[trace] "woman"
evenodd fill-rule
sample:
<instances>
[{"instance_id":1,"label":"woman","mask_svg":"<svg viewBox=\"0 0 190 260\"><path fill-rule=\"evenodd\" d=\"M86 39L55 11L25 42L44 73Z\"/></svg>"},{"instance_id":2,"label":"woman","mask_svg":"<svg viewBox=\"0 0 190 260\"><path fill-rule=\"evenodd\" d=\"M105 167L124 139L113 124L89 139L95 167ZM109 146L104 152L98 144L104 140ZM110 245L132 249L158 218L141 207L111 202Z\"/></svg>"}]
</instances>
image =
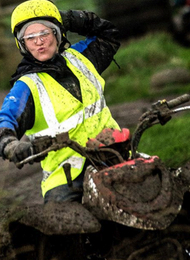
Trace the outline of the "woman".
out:
<instances>
[{"instance_id":1,"label":"woman","mask_svg":"<svg viewBox=\"0 0 190 260\"><path fill-rule=\"evenodd\" d=\"M13 87L5 99L0 114L0 156L16 163L36 152L31 143L20 141L21 137L25 134L32 140L40 136L48 135L53 137L62 132L68 132L70 138L85 146L88 139L96 137L104 128L120 129L118 125L112 117L105 101L103 93L104 87L104 80L100 75L109 65L119 47L117 39L118 32L110 22L100 18L92 12L70 10L70 11L59 11L55 5L47 0L32 0L21 3L13 12L11 20L12 26L12 31L23 58L11 80ZM68 186L64 170L64 164L69 163L71 167L71 175L74 187L81 188L85 166L85 158L68 147L58 151L49 152L48 156L41 161L43 170L42 189L42 194L46 202L50 200L60 201L71 200L81 200L82 193L71 191ZM67 30L87 37L86 39L71 46L66 37Z\"/></svg>"}]
</instances>

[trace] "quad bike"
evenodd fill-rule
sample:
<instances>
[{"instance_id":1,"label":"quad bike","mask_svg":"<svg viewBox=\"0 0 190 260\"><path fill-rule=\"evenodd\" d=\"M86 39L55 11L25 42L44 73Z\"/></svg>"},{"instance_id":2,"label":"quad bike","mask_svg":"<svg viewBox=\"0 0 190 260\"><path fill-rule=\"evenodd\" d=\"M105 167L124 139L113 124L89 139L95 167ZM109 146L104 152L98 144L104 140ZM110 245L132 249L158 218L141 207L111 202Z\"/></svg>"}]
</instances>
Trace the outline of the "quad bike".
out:
<instances>
[{"instance_id":1,"label":"quad bike","mask_svg":"<svg viewBox=\"0 0 190 260\"><path fill-rule=\"evenodd\" d=\"M36 205L29 207L18 207L0 212L0 259L7 260L19 259L30 260L56 260L71 259L84 260L89 259L126 260L149 260L153 259L172 260L183 260L190 259L190 207L188 201L190 197L190 163L176 169L168 169L158 157L145 155L138 152L138 145L143 132L148 128L158 123L164 125L170 120L173 114L190 109L190 106L183 106L175 108L190 100L190 95L186 94L170 101L163 100L153 104L151 108L141 116L139 123L131 138L128 129L117 130L105 129L94 139L90 139L85 148L70 139L68 133L62 133L53 138L48 136L34 140L33 145L38 147L39 153L31 156L19 163L18 167L42 157L51 151L55 151L64 147L70 147L88 159L89 165L86 170L84 178L82 204L75 202L53 202L42 205ZM73 189L69 165L64 167L69 187Z\"/></svg>"}]
</instances>

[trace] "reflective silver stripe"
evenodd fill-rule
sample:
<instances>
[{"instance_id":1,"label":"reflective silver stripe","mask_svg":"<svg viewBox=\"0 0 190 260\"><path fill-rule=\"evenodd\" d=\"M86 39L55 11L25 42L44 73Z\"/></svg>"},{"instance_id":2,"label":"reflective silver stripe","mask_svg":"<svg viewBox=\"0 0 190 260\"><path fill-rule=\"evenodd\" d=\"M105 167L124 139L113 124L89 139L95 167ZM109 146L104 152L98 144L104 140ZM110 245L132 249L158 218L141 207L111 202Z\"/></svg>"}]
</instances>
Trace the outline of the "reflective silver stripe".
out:
<instances>
[{"instance_id":1,"label":"reflective silver stripe","mask_svg":"<svg viewBox=\"0 0 190 260\"><path fill-rule=\"evenodd\" d=\"M42 181L44 181L50 176L52 172L50 172L43 170L43 176Z\"/></svg>"},{"instance_id":2,"label":"reflective silver stripe","mask_svg":"<svg viewBox=\"0 0 190 260\"><path fill-rule=\"evenodd\" d=\"M47 135L54 136L59 133L66 132L74 128L79 124L83 122L83 111L79 111L78 113L72 116L66 120L61 123L59 123L58 127L55 129L50 128L43 130L39 132L34 135L36 137ZM85 119L87 119L100 112L101 112L102 109L100 105L101 100L98 100L98 101L89 106L85 107L85 116L84 114ZM106 106L105 102L104 104L104 108Z\"/></svg>"},{"instance_id":3,"label":"reflective silver stripe","mask_svg":"<svg viewBox=\"0 0 190 260\"><path fill-rule=\"evenodd\" d=\"M48 128L38 132L33 135L32 135L30 139L33 139L34 137L38 137L42 136L47 135L54 137L57 134L62 132L66 132L74 128L79 124L83 122L83 111L79 111L78 113L69 118L58 125L56 129L50 128ZM98 100L98 101L91 105L85 108L85 119L89 118L96 114L97 114L102 111L102 107L100 107L100 100ZM104 104L105 106L107 105L105 104ZM54 126L56 126L55 124Z\"/></svg>"},{"instance_id":4,"label":"reflective silver stripe","mask_svg":"<svg viewBox=\"0 0 190 260\"><path fill-rule=\"evenodd\" d=\"M101 84L92 72L86 67L84 63L75 56L72 54L66 51L62 53L62 56L67 57L65 58L69 59L70 63L82 72L91 82L96 88L99 94L101 101L102 99L101 105L103 106L101 106L103 109L105 101L103 93L102 85Z\"/></svg>"},{"instance_id":5,"label":"reflective silver stripe","mask_svg":"<svg viewBox=\"0 0 190 260\"><path fill-rule=\"evenodd\" d=\"M71 166L71 168L79 169L79 171L82 167L84 162L84 159L81 157L71 156L73 157L71 157L64 161L58 166L61 167L66 163L69 163ZM43 177L42 181L48 180L47 179L52 173L53 172L49 172L44 170L43 173Z\"/></svg>"},{"instance_id":6,"label":"reflective silver stripe","mask_svg":"<svg viewBox=\"0 0 190 260\"><path fill-rule=\"evenodd\" d=\"M79 124L83 122L83 111L79 111L78 113L74 115L62 122L58 125L54 125L54 128L48 128L38 132L33 135L33 137L48 135L53 137L57 135L56 134L63 132L67 132L73 128L74 128Z\"/></svg>"},{"instance_id":7,"label":"reflective silver stripe","mask_svg":"<svg viewBox=\"0 0 190 260\"><path fill-rule=\"evenodd\" d=\"M85 119L89 118L96 114L97 114L102 111L102 110L106 105L105 101L104 103L105 99L104 101L99 100L94 103L86 107L85 108Z\"/></svg>"},{"instance_id":8,"label":"reflective silver stripe","mask_svg":"<svg viewBox=\"0 0 190 260\"><path fill-rule=\"evenodd\" d=\"M54 137L57 134L61 132L67 132L75 127L79 124L83 122L84 118L86 119L102 111L102 110L106 105L101 84L94 75L81 61L72 54L65 51L63 55L70 60L71 64L81 71L91 82L96 88L100 96L100 99L94 103L84 108L84 116L83 113L83 109L74 115L67 119L61 123L59 123L56 117L53 106L50 99L48 94L40 78L36 73L32 74L33 73L25 75L32 79L35 83L37 87L41 104L42 104L42 108L44 116L48 126L49 127L29 137L32 138L47 135Z\"/></svg>"},{"instance_id":9,"label":"reflective silver stripe","mask_svg":"<svg viewBox=\"0 0 190 260\"><path fill-rule=\"evenodd\" d=\"M73 156L69 158L60 164L60 167L62 167L65 163L69 163L70 164L72 168L81 169L84 161L85 160L81 157L80 157Z\"/></svg>"},{"instance_id":10,"label":"reflective silver stripe","mask_svg":"<svg viewBox=\"0 0 190 260\"><path fill-rule=\"evenodd\" d=\"M32 135L30 139L33 139L34 137L48 135L53 137L57 134L61 132L66 132L74 128L79 124L83 122L83 112L82 110L77 113L61 123L59 123L55 115L54 109L48 94L41 80L37 74L33 74L27 74L26 76L32 79L35 83L37 87L41 104L42 104L42 108L45 119L48 125L48 128L37 133L33 135Z\"/></svg>"},{"instance_id":11,"label":"reflective silver stripe","mask_svg":"<svg viewBox=\"0 0 190 260\"><path fill-rule=\"evenodd\" d=\"M41 103L44 116L47 123L50 129L57 129L59 125L59 123L55 115L54 109L48 94L41 80L37 74L36 73L34 74L28 74L27 76L32 79L35 83L37 87L40 99L40 103Z\"/></svg>"}]
</instances>

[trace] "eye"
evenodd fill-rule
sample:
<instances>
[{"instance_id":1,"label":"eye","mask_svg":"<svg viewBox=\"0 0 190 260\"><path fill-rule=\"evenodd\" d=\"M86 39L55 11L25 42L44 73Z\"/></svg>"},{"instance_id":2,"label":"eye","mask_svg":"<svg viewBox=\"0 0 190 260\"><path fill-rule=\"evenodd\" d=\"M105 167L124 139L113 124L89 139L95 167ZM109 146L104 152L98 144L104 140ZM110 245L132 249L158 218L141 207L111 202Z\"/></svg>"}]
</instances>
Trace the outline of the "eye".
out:
<instances>
[{"instance_id":1,"label":"eye","mask_svg":"<svg viewBox=\"0 0 190 260\"><path fill-rule=\"evenodd\" d=\"M35 37L31 35L30 35L25 39L28 41L33 41Z\"/></svg>"},{"instance_id":2,"label":"eye","mask_svg":"<svg viewBox=\"0 0 190 260\"><path fill-rule=\"evenodd\" d=\"M41 36L44 36L45 37L49 35L50 33L48 30L46 31L41 32Z\"/></svg>"},{"instance_id":3,"label":"eye","mask_svg":"<svg viewBox=\"0 0 190 260\"><path fill-rule=\"evenodd\" d=\"M32 33L31 35L27 35L22 38L22 40L31 41L33 41L35 37Z\"/></svg>"}]
</instances>

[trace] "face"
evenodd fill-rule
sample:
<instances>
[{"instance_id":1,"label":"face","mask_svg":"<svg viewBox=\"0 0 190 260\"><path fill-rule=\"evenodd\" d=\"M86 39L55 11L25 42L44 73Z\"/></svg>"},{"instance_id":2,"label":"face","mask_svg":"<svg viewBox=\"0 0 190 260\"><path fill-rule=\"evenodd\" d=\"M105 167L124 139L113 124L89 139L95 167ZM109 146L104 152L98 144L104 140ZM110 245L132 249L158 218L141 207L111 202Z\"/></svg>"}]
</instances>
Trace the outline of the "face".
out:
<instances>
[{"instance_id":1,"label":"face","mask_svg":"<svg viewBox=\"0 0 190 260\"><path fill-rule=\"evenodd\" d=\"M33 57L40 61L46 61L52 58L58 51L57 41L52 29L45 26L45 25L36 23L36 24L29 25L25 31L23 39L25 44L25 48L31 53Z\"/></svg>"}]
</instances>

